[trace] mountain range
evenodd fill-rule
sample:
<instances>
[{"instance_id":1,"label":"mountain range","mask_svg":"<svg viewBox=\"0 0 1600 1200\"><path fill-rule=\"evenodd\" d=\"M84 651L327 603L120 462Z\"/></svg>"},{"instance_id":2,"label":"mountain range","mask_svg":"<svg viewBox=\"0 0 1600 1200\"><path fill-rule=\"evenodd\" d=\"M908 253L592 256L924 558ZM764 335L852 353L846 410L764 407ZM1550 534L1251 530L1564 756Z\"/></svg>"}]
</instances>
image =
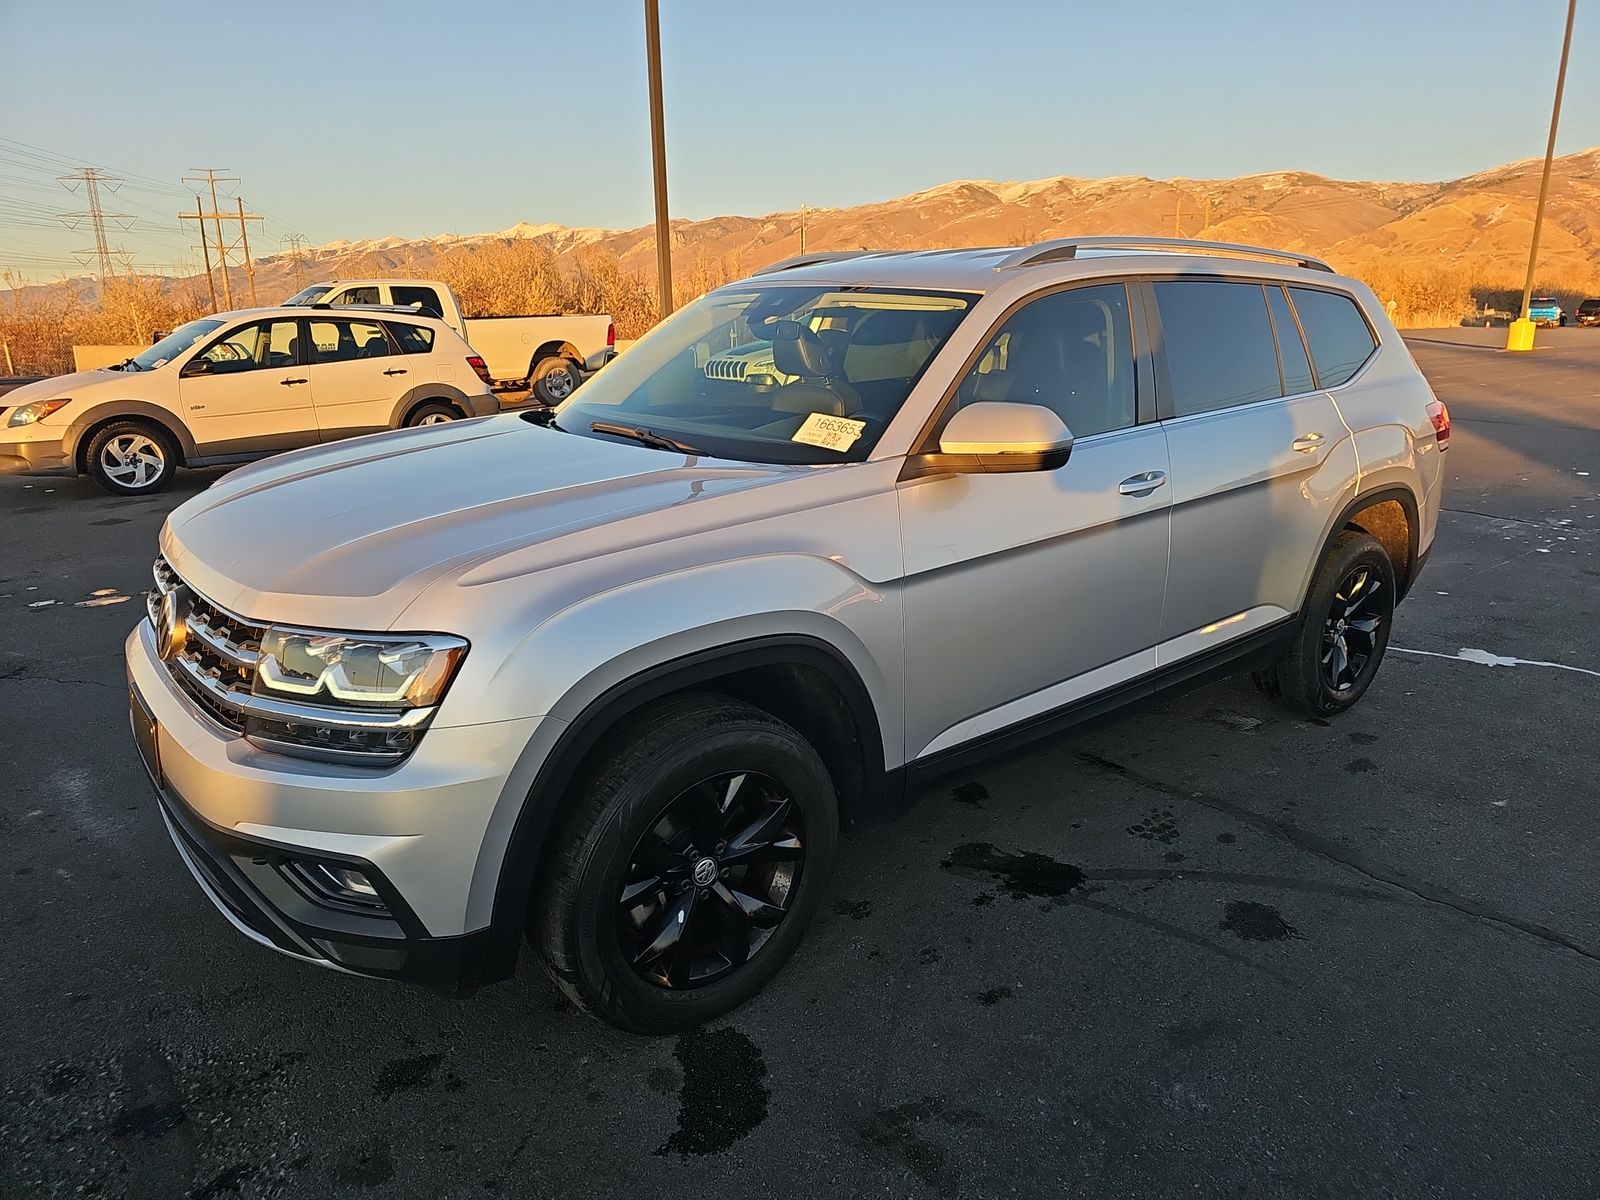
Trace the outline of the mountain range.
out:
<instances>
[{"instance_id":1,"label":"mountain range","mask_svg":"<svg viewBox=\"0 0 1600 1200\"><path fill-rule=\"evenodd\" d=\"M1285 171L1214 180L1058 176L1023 182L959 180L874 204L671 222L676 264L690 264L700 254L735 272L748 271L800 251L852 248L889 249L1021 244L1073 234L1171 235L1267 245L1326 256L1341 270L1359 273L1381 266L1450 267L1492 284L1519 279L1525 266L1542 160L1530 158L1444 182L1385 182L1338 180L1307 172ZM534 240L559 253L588 245L615 254L628 269L648 278L654 271L654 227L620 230L523 223L493 233L344 241L256 260L257 290L263 301L289 295L300 281L378 274L428 275L441 256L494 241ZM1581 290L1600 290L1600 146L1555 159L1540 255L1539 279Z\"/></svg>"}]
</instances>

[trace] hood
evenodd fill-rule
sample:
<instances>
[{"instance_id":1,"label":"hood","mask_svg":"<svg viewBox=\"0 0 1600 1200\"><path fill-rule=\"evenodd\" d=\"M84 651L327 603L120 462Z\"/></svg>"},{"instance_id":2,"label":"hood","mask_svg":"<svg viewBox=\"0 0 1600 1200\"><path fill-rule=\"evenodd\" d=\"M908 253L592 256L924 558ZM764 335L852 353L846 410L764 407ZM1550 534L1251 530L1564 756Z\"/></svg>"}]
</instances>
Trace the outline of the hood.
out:
<instances>
[{"instance_id":1,"label":"hood","mask_svg":"<svg viewBox=\"0 0 1600 1200\"><path fill-rule=\"evenodd\" d=\"M253 619L361 630L385 630L431 582L516 552L516 574L659 539L661 529L629 528L646 514L693 503L709 510L699 523L674 515L674 532L733 520L717 499L811 473L814 469L708 460L544 428L510 415L373 435L276 457L232 473L174 511L162 533L162 553L189 583L217 604Z\"/></svg>"},{"instance_id":2,"label":"hood","mask_svg":"<svg viewBox=\"0 0 1600 1200\"><path fill-rule=\"evenodd\" d=\"M38 401L64 397L76 399L103 388L107 384L126 377L122 372L101 368L51 377L17 387L0 395L0 408L10 408ZM75 410L63 410L63 415Z\"/></svg>"}]
</instances>

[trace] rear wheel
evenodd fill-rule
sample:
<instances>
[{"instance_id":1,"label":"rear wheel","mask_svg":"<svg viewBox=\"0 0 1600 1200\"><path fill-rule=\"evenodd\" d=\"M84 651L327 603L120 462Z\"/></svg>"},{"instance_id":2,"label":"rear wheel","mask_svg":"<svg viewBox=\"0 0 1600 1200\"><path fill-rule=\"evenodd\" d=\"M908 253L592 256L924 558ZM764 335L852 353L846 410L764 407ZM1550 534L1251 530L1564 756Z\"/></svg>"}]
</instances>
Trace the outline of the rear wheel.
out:
<instances>
[{"instance_id":1,"label":"rear wheel","mask_svg":"<svg viewBox=\"0 0 1600 1200\"><path fill-rule=\"evenodd\" d=\"M461 419L461 414L452 406L443 402L429 402L413 411L406 420L406 427L413 427L447 423Z\"/></svg>"},{"instance_id":2,"label":"rear wheel","mask_svg":"<svg viewBox=\"0 0 1600 1200\"><path fill-rule=\"evenodd\" d=\"M1293 646L1277 664L1254 677L1259 687L1297 709L1314 716L1331 716L1353 706L1370 686L1386 650L1397 594L1393 566L1381 543L1362 531L1346 531L1337 538L1318 570L1307 596L1305 612Z\"/></svg>"},{"instance_id":3,"label":"rear wheel","mask_svg":"<svg viewBox=\"0 0 1600 1200\"><path fill-rule=\"evenodd\" d=\"M529 376L530 389L539 401L548 406L558 405L570 397L579 385L580 379L576 365L565 357L555 357L542 360L535 365Z\"/></svg>"},{"instance_id":4,"label":"rear wheel","mask_svg":"<svg viewBox=\"0 0 1600 1200\"><path fill-rule=\"evenodd\" d=\"M732 1009L770 981L792 954L819 905L837 845L837 802L828 772L813 748L794 729L759 709L722 697L706 695L672 698L631 718L599 747L576 808L555 835L530 920L530 931L554 980L579 1006L610 1023L643 1034L691 1028Z\"/></svg>"},{"instance_id":5,"label":"rear wheel","mask_svg":"<svg viewBox=\"0 0 1600 1200\"><path fill-rule=\"evenodd\" d=\"M111 423L97 432L90 442L85 455L88 474L102 488L111 494L126 496L152 494L165 488L171 481L177 467L179 451L171 436L164 430L148 422L130 419Z\"/></svg>"}]
</instances>

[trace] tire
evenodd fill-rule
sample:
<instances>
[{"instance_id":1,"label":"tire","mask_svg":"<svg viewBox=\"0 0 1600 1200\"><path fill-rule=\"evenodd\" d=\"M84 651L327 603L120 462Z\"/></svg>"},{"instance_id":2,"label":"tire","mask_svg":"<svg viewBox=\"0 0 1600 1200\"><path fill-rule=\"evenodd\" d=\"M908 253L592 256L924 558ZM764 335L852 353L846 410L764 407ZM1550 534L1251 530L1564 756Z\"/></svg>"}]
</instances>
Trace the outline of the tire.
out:
<instances>
[{"instance_id":1,"label":"tire","mask_svg":"<svg viewBox=\"0 0 1600 1200\"><path fill-rule=\"evenodd\" d=\"M1308 592L1302 622L1292 646L1276 665L1253 676L1258 687L1297 711L1317 718L1340 714L1360 700L1377 673L1386 650L1397 594L1393 565L1381 543L1362 531L1346 531L1338 536L1319 567ZM1338 670L1340 649L1344 654L1344 669Z\"/></svg>"},{"instance_id":2,"label":"tire","mask_svg":"<svg viewBox=\"0 0 1600 1200\"><path fill-rule=\"evenodd\" d=\"M530 391L542 404L553 407L563 402L575 392L581 381L578 369L572 361L563 357L554 357L540 360L529 374Z\"/></svg>"},{"instance_id":3,"label":"tire","mask_svg":"<svg viewBox=\"0 0 1600 1200\"><path fill-rule=\"evenodd\" d=\"M736 1007L770 981L793 953L823 898L838 842L838 806L830 776L815 750L793 728L757 708L717 695L691 695L666 699L627 719L595 748L593 769L579 783L575 808L553 831L530 912L529 933L548 972L571 1001L598 1018L634 1033L659 1034L693 1028Z\"/></svg>"},{"instance_id":4,"label":"tire","mask_svg":"<svg viewBox=\"0 0 1600 1200\"><path fill-rule=\"evenodd\" d=\"M460 412L448 403L440 401L431 401L420 406L409 414L405 422L405 427L414 427L451 422L462 419Z\"/></svg>"},{"instance_id":5,"label":"tire","mask_svg":"<svg viewBox=\"0 0 1600 1200\"><path fill-rule=\"evenodd\" d=\"M117 496L141 496L159 492L169 485L177 469L180 451L174 439L165 429L151 422L128 419L111 422L96 432L88 445L85 455L87 474L105 491Z\"/></svg>"}]
</instances>

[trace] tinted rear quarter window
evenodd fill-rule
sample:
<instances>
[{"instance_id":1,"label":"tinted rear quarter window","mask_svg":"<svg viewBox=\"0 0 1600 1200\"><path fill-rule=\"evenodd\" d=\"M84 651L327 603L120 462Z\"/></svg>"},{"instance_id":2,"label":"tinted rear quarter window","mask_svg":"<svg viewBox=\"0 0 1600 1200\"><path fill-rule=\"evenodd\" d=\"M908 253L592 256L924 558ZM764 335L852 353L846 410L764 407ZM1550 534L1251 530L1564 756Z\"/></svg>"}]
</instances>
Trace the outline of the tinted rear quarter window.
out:
<instances>
[{"instance_id":1,"label":"tinted rear quarter window","mask_svg":"<svg viewBox=\"0 0 1600 1200\"><path fill-rule=\"evenodd\" d=\"M1371 356L1377 346L1371 330L1353 299L1343 294L1307 288L1290 288L1294 304L1309 343L1320 385L1325 388L1336 387L1352 378Z\"/></svg>"},{"instance_id":2,"label":"tinted rear quarter window","mask_svg":"<svg viewBox=\"0 0 1600 1200\"><path fill-rule=\"evenodd\" d=\"M430 352L433 346L434 331L430 328L395 322L387 324L387 328L405 354L420 354Z\"/></svg>"},{"instance_id":3,"label":"tinted rear quarter window","mask_svg":"<svg viewBox=\"0 0 1600 1200\"><path fill-rule=\"evenodd\" d=\"M1159 318L1173 416L1181 417L1278 397L1281 393L1277 353L1261 283L1194 280L1157 281L1153 286Z\"/></svg>"}]
</instances>

